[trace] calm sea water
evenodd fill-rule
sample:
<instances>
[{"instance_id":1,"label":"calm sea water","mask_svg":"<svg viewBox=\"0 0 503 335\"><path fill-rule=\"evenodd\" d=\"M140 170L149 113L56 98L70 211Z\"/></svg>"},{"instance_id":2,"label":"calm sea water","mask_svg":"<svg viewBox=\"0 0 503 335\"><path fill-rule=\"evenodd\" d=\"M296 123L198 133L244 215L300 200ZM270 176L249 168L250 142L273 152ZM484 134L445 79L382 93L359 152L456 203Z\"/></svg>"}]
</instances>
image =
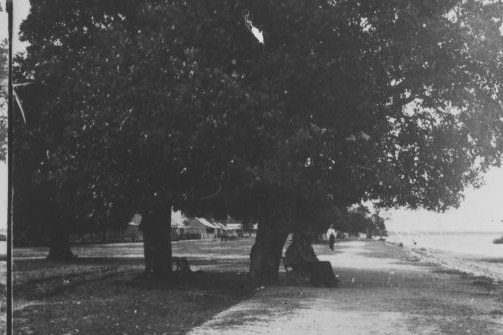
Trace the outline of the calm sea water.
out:
<instances>
[{"instance_id":1,"label":"calm sea water","mask_svg":"<svg viewBox=\"0 0 503 335\"><path fill-rule=\"evenodd\" d=\"M391 242L402 243L414 253L428 262L435 262L445 267L462 271L468 273L489 277L503 282L503 244L494 244L493 240L502 236L503 232L485 233L455 233L451 232L445 233L432 233L416 232L414 233L390 233L388 240Z\"/></svg>"},{"instance_id":2,"label":"calm sea water","mask_svg":"<svg viewBox=\"0 0 503 335\"><path fill-rule=\"evenodd\" d=\"M409 247L415 247L431 249L435 249L472 255L492 257L503 257L503 244L494 244L493 240L502 236L503 232L484 232L480 233L456 232L446 232L442 233L436 232L411 232L409 233L390 233L388 240L392 242L400 242Z\"/></svg>"}]
</instances>

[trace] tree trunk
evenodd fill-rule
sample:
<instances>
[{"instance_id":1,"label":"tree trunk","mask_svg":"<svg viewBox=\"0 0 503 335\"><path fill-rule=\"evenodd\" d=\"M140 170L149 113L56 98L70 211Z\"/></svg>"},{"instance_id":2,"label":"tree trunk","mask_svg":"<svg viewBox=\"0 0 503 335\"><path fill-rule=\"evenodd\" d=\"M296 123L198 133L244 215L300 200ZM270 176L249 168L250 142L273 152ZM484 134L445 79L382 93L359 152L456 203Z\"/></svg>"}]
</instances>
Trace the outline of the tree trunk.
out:
<instances>
[{"instance_id":1,"label":"tree trunk","mask_svg":"<svg viewBox=\"0 0 503 335\"><path fill-rule=\"evenodd\" d=\"M268 283L278 281L279 267L282 254L283 246L288 236L288 230L284 228L280 222L271 219L259 222L259 224L255 242L250 253L250 278L254 281L260 283Z\"/></svg>"},{"instance_id":2,"label":"tree trunk","mask_svg":"<svg viewBox=\"0 0 503 335\"><path fill-rule=\"evenodd\" d=\"M171 207L167 210L164 208L156 209L151 216L153 233L152 242L152 272L155 276L164 277L169 276L172 271L172 256L171 233Z\"/></svg>"},{"instance_id":3,"label":"tree trunk","mask_svg":"<svg viewBox=\"0 0 503 335\"><path fill-rule=\"evenodd\" d=\"M65 261L73 259L75 257L71 250L69 242L69 234L67 230L62 227L55 227L51 232L51 241L48 259L53 260L60 260Z\"/></svg>"}]
</instances>

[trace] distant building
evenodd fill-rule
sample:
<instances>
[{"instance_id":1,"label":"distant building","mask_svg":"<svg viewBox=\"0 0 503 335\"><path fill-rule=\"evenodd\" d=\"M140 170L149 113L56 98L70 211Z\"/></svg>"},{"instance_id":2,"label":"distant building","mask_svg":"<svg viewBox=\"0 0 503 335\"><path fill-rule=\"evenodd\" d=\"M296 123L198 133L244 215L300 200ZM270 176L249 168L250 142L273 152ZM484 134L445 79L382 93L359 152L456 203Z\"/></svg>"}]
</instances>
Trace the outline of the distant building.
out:
<instances>
[{"instance_id":1,"label":"distant building","mask_svg":"<svg viewBox=\"0 0 503 335\"><path fill-rule=\"evenodd\" d=\"M240 223L228 223L226 226L226 235L236 237L242 237L243 235L243 225Z\"/></svg>"},{"instance_id":2,"label":"distant building","mask_svg":"<svg viewBox=\"0 0 503 335\"><path fill-rule=\"evenodd\" d=\"M226 231L226 227L223 223L213 220L212 219L211 223L216 226L217 237L221 237L221 236L225 235Z\"/></svg>"},{"instance_id":3,"label":"distant building","mask_svg":"<svg viewBox=\"0 0 503 335\"><path fill-rule=\"evenodd\" d=\"M172 211L171 216L171 239L174 240L200 239L211 240L219 238L235 238L243 236L243 224L230 218L221 222L200 217L186 217L179 211ZM117 227L103 227L98 230L84 234L72 234L71 239L72 242L136 242L143 241L142 232L138 229L142 219L141 213L136 213L131 219L127 226Z\"/></svg>"},{"instance_id":4,"label":"distant building","mask_svg":"<svg viewBox=\"0 0 503 335\"><path fill-rule=\"evenodd\" d=\"M185 228L185 234L188 239L193 239L191 238L200 239L212 239L216 238L217 234L217 226L216 226L207 220L203 218L188 218L184 220Z\"/></svg>"},{"instance_id":5,"label":"distant building","mask_svg":"<svg viewBox=\"0 0 503 335\"><path fill-rule=\"evenodd\" d=\"M172 213L171 218L171 239L173 240L177 240L184 239L186 234L186 227L183 221L183 218L179 215L174 215L174 213Z\"/></svg>"}]
</instances>

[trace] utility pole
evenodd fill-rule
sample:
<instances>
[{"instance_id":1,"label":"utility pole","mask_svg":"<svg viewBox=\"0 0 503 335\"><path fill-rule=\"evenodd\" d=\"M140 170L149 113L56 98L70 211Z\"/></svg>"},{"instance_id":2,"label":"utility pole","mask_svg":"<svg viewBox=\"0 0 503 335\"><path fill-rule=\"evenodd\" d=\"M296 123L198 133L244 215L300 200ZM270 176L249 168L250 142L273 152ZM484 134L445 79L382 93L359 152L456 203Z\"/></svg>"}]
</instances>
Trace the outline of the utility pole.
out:
<instances>
[{"instance_id":1,"label":"utility pole","mask_svg":"<svg viewBox=\"0 0 503 335\"><path fill-rule=\"evenodd\" d=\"M12 183L13 167L13 140L14 129L13 131L14 122L13 117L14 113L13 70L13 60L12 53L13 47L12 43L13 39L13 0L6 0L6 9L8 16L8 37L9 41L8 62L8 152L7 156L8 166L8 186L7 227L7 299L7 307L6 326L7 334L9 335L13 334L13 327L12 319L13 305L12 260L12 248L13 234L12 225L13 203L13 187Z\"/></svg>"}]
</instances>

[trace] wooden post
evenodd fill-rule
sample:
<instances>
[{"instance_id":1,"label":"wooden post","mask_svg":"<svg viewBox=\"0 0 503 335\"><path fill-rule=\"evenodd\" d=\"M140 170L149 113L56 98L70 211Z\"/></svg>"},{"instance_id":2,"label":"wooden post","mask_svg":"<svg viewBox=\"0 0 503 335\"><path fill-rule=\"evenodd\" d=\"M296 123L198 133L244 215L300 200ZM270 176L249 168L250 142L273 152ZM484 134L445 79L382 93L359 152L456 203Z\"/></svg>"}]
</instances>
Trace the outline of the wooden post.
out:
<instances>
[{"instance_id":1,"label":"wooden post","mask_svg":"<svg viewBox=\"0 0 503 335\"><path fill-rule=\"evenodd\" d=\"M13 86L12 42L13 38L13 0L6 0L6 9L8 16L8 37L9 41L8 62L8 153L7 157L8 163L8 191L7 222L7 305L6 328L8 335L13 333L12 324L12 317L13 299L12 292L13 288L12 283L12 251L13 231L12 227L13 201L13 186L12 182L13 170L13 151L14 133L13 129L14 123L13 117L14 113Z\"/></svg>"}]
</instances>

